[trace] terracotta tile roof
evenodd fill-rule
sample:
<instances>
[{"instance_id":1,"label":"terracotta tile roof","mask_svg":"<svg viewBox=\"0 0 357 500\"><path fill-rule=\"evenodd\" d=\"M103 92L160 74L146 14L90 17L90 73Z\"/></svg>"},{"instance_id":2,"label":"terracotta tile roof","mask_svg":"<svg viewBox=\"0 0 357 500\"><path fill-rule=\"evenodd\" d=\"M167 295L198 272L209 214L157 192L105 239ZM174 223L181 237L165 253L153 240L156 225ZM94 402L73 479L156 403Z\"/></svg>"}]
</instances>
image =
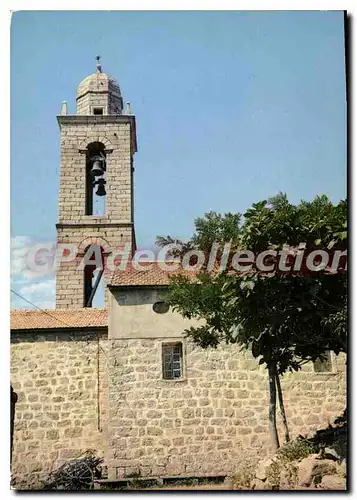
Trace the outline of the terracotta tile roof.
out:
<instances>
[{"instance_id":1,"label":"terracotta tile roof","mask_svg":"<svg viewBox=\"0 0 357 500\"><path fill-rule=\"evenodd\" d=\"M31 309L15 309L11 311L10 324L12 330L22 330L68 328L106 327L108 325L107 310L103 308L85 308L81 309L50 309L41 311Z\"/></svg>"},{"instance_id":2,"label":"terracotta tile roof","mask_svg":"<svg viewBox=\"0 0 357 500\"><path fill-rule=\"evenodd\" d=\"M179 275L188 277L193 283L199 271L190 271L182 269L183 268L174 271L164 270L156 263L150 268L142 270L133 269L128 266L126 270L119 270L111 272L107 280L109 286L162 286L170 284L170 277ZM239 275L253 275L257 273L254 271L240 271ZM261 274L268 276L272 276L276 273L270 273L266 272ZM231 270L233 271L228 271L229 274L237 274L237 271Z\"/></svg>"},{"instance_id":3,"label":"terracotta tile roof","mask_svg":"<svg viewBox=\"0 0 357 500\"><path fill-rule=\"evenodd\" d=\"M162 269L162 262L153 262L147 263L140 263L142 269L135 269L129 263L125 270L119 270L108 272L107 279L108 286L149 286L170 285L170 277L179 275L189 277L193 283L199 271L190 271L180 268L176 270L168 270ZM231 269L227 271L230 274L237 274L251 276L258 274L268 277L272 277L278 274L284 274L284 272L275 270L271 271L260 271L255 269L251 269L244 271L237 271ZM297 271L292 270L285 273L288 275L299 276L306 274L310 274L310 272L305 270ZM337 274L326 267L323 274ZM218 272L218 266L211 274ZM166 262L167 266L174 263ZM147 269L144 268L147 264Z\"/></svg>"},{"instance_id":4,"label":"terracotta tile roof","mask_svg":"<svg viewBox=\"0 0 357 500\"><path fill-rule=\"evenodd\" d=\"M162 285L169 285L170 283L169 277L172 276L182 275L194 279L197 273L193 271L186 271L182 269L174 270L164 270L160 264L161 263L142 263L141 265L144 269L136 269L128 265L125 270L119 270L109 273L107 281L109 286L140 286L151 285L155 286ZM145 269L146 264L149 268ZM168 261L167 263L168 267L170 264Z\"/></svg>"}]
</instances>

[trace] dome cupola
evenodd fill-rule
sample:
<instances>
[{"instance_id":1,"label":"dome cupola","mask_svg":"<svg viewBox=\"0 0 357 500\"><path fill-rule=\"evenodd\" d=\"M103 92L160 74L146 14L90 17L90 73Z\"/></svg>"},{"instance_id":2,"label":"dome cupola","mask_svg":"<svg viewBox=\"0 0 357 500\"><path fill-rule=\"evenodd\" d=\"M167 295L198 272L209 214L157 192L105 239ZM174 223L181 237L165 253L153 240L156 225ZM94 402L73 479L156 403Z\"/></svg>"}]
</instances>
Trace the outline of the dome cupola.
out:
<instances>
[{"instance_id":1,"label":"dome cupola","mask_svg":"<svg viewBox=\"0 0 357 500\"><path fill-rule=\"evenodd\" d=\"M100 56L97 56L97 68L96 72L84 78L78 86L76 95L77 109L77 115L118 115L122 114L123 104L120 88L115 78L112 77L102 72L102 68L100 62Z\"/></svg>"}]
</instances>

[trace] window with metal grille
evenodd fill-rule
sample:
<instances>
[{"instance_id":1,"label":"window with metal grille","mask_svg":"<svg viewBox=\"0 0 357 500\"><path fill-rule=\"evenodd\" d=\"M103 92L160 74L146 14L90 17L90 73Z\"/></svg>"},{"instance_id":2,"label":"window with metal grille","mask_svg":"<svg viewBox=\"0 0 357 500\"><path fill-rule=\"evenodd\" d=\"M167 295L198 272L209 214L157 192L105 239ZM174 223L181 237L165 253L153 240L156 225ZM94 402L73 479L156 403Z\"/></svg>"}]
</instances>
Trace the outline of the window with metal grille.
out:
<instances>
[{"instance_id":1,"label":"window with metal grille","mask_svg":"<svg viewBox=\"0 0 357 500\"><path fill-rule=\"evenodd\" d=\"M313 364L314 366L314 372L318 373L321 372L331 372L333 371L332 366L332 362L331 351L326 351L324 354L324 358L323 360L319 359L315 360Z\"/></svg>"},{"instance_id":2,"label":"window with metal grille","mask_svg":"<svg viewBox=\"0 0 357 500\"><path fill-rule=\"evenodd\" d=\"M176 343L170 343L162 344L162 361L163 379L169 380L178 379L182 377L182 342Z\"/></svg>"}]
</instances>

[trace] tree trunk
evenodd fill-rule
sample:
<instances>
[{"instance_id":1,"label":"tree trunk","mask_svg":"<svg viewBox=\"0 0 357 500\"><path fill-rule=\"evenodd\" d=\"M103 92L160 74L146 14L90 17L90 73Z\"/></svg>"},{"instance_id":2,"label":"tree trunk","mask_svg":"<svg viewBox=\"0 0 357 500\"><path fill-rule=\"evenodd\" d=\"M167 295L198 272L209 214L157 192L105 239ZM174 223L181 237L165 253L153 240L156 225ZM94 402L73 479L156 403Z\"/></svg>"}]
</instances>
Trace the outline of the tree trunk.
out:
<instances>
[{"instance_id":1,"label":"tree trunk","mask_svg":"<svg viewBox=\"0 0 357 500\"><path fill-rule=\"evenodd\" d=\"M273 449L276 450L279 448L279 442L277 429L276 424L276 385L275 368L275 364L268 364L269 388L269 425Z\"/></svg>"},{"instance_id":2,"label":"tree trunk","mask_svg":"<svg viewBox=\"0 0 357 500\"><path fill-rule=\"evenodd\" d=\"M289 431L287 423L286 415L284 406L282 390L281 389L280 380L279 375L275 369L275 375L276 385L278 397L280 412L284 429L285 437L285 441L286 443L290 441Z\"/></svg>"}]
</instances>

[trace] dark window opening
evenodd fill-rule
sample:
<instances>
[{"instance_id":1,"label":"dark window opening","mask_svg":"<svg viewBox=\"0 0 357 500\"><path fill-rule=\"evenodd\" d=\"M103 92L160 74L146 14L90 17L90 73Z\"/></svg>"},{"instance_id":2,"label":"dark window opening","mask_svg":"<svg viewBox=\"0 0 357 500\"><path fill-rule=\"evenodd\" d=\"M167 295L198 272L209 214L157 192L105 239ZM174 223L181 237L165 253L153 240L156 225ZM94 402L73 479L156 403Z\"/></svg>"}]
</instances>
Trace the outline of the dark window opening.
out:
<instances>
[{"instance_id":1,"label":"dark window opening","mask_svg":"<svg viewBox=\"0 0 357 500\"><path fill-rule=\"evenodd\" d=\"M84 256L88 253L87 257L90 262L93 261L93 263L86 264L84 268L84 294L83 307L93 307L93 301L98 294L98 290L100 290L99 293L101 293L103 286L103 282L102 277L104 265L104 260L103 256L104 250L100 246L93 245L86 247L85 251ZM97 262L96 259L99 255L100 262Z\"/></svg>"},{"instance_id":2,"label":"dark window opening","mask_svg":"<svg viewBox=\"0 0 357 500\"><path fill-rule=\"evenodd\" d=\"M93 280L94 276L95 266L86 266L84 272L84 302L83 306L86 307L92 307L91 303L89 301L90 298L92 293L93 287Z\"/></svg>"},{"instance_id":3,"label":"dark window opening","mask_svg":"<svg viewBox=\"0 0 357 500\"><path fill-rule=\"evenodd\" d=\"M331 352L327 350L324 354L324 359L316 359L313 363L314 367L314 371L315 373L324 372L332 372L332 361Z\"/></svg>"},{"instance_id":4,"label":"dark window opening","mask_svg":"<svg viewBox=\"0 0 357 500\"><path fill-rule=\"evenodd\" d=\"M105 215L106 206L105 202L106 196L106 161L105 146L99 142L95 142L88 145L86 157L86 196L85 215Z\"/></svg>"},{"instance_id":5,"label":"dark window opening","mask_svg":"<svg viewBox=\"0 0 357 500\"><path fill-rule=\"evenodd\" d=\"M164 314L168 312L170 307L168 303L164 301L159 301L153 304L153 311L159 314Z\"/></svg>"},{"instance_id":6,"label":"dark window opening","mask_svg":"<svg viewBox=\"0 0 357 500\"><path fill-rule=\"evenodd\" d=\"M170 380L178 379L182 378L182 341L177 343L172 343L162 344L162 363L163 379Z\"/></svg>"},{"instance_id":7,"label":"dark window opening","mask_svg":"<svg viewBox=\"0 0 357 500\"><path fill-rule=\"evenodd\" d=\"M93 114L96 115L103 115L103 113L104 109L102 108L93 108Z\"/></svg>"}]
</instances>

